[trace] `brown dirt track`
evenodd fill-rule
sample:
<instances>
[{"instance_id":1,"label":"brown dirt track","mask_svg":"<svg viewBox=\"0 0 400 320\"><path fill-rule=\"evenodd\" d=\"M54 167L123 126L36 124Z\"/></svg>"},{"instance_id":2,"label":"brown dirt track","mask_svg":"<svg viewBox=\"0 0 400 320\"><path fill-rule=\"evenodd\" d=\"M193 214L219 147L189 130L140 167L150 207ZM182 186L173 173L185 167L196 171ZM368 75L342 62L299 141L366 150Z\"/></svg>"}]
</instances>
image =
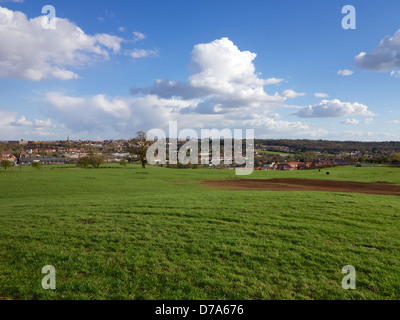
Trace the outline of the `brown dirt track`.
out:
<instances>
[{"instance_id":1,"label":"brown dirt track","mask_svg":"<svg viewBox=\"0 0 400 320\"><path fill-rule=\"evenodd\" d=\"M323 180L299 179L227 179L223 180L208 180L203 182L204 185L208 187L220 189L237 190L257 190L280 191L320 191L331 192L354 193L359 193L383 195L389 195L400 196L400 185L387 182L361 182L345 181Z\"/></svg>"}]
</instances>

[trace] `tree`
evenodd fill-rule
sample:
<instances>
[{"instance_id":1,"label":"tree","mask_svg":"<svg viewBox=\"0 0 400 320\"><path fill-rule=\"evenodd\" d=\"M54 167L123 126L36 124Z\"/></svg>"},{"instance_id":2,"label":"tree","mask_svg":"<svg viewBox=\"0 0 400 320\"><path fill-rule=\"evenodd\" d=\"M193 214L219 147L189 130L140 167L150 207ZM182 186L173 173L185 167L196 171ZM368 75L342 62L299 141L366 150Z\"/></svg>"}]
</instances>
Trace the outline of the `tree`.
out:
<instances>
[{"instance_id":1,"label":"tree","mask_svg":"<svg viewBox=\"0 0 400 320\"><path fill-rule=\"evenodd\" d=\"M82 157L78 160L77 165L77 166L81 168L85 168L86 169L90 164L90 162L89 157Z\"/></svg>"},{"instance_id":2,"label":"tree","mask_svg":"<svg viewBox=\"0 0 400 320\"><path fill-rule=\"evenodd\" d=\"M391 164L399 166L400 164L400 153L394 153L396 154L392 154L390 157L390 160Z\"/></svg>"},{"instance_id":3,"label":"tree","mask_svg":"<svg viewBox=\"0 0 400 320\"><path fill-rule=\"evenodd\" d=\"M121 159L119 163L120 165L126 167L127 165L127 160L125 159Z\"/></svg>"},{"instance_id":4,"label":"tree","mask_svg":"<svg viewBox=\"0 0 400 320\"><path fill-rule=\"evenodd\" d=\"M13 163L11 161L7 160L3 160L2 162L1 160L1 166L4 167L4 168L6 172L7 168L9 168L13 166Z\"/></svg>"},{"instance_id":5,"label":"tree","mask_svg":"<svg viewBox=\"0 0 400 320\"><path fill-rule=\"evenodd\" d=\"M298 160L301 162L310 162L318 159L318 153L316 152L308 151L310 152L305 152L299 155L298 156Z\"/></svg>"},{"instance_id":6,"label":"tree","mask_svg":"<svg viewBox=\"0 0 400 320\"><path fill-rule=\"evenodd\" d=\"M42 163L39 161L35 161L32 163L32 167L38 170L40 170L42 166Z\"/></svg>"},{"instance_id":7,"label":"tree","mask_svg":"<svg viewBox=\"0 0 400 320\"><path fill-rule=\"evenodd\" d=\"M1 153L7 150L7 144L2 142L0 142L0 153Z\"/></svg>"},{"instance_id":8,"label":"tree","mask_svg":"<svg viewBox=\"0 0 400 320\"><path fill-rule=\"evenodd\" d=\"M148 149L150 145L150 141L147 141L146 137L146 133L142 131L138 131L140 132L137 132L137 136L135 138L130 140L129 143L133 145L130 149L130 152L138 157L142 165L142 167L144 170L147 162L146 155Z\"/></svg>"},{"instance_id":9,"label":"tree","mask_svg":"<svg viewBox=\"0 0 400 320\"><path fill-rule=\"evenodd\" d=\"M89 159L90 166L91 164L95 169L99 169L100 165L104 163L105 163L106 160L104 156L100 154L91 154L88 159Z\"/></svg>"}]
</instances>

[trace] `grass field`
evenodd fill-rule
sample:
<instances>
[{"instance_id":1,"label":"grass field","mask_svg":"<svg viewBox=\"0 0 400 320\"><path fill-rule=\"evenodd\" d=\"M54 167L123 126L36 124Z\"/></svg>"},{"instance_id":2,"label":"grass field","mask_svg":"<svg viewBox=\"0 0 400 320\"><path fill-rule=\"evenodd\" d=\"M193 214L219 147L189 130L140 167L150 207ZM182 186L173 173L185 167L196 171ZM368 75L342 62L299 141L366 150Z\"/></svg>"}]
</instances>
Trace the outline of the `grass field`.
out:
<instances>
[{"instance_id":1,"label":"grass field","mask_svg":"<svg viewBox=\"0 0 400 320\"><path fill-rule=\"evenodd\" d=\"M177 170L152 167L143 170L136 166L107 165L100 169L78 169L72 166L44 167L40 172L26 167L21 173L16 167L0 174L0 299L400 299L400 198L393 196L315 192L233 191L206 189L198 180L234 178L234 170ZM290 178L326 179L369 182L382 181L400 183L400 169L387 167L349 167L329 168L331 174L327 176L324 170L280 172L256 171L249 179ZM54 265L57 273L57 290L43 290L41 268L46 265ZM340 270L346 265L353 265L357 272L357 290L344 290L341 286L343 275Z\"/></svg>"}]
</instances>

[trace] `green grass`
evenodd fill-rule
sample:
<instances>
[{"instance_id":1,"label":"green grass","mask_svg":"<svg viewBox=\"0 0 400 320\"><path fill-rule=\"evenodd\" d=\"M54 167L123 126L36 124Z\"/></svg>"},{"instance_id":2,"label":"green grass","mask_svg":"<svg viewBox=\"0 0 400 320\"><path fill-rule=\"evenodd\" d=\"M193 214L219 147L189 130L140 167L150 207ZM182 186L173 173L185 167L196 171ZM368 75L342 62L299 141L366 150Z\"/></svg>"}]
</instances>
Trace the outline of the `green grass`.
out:
<instances>
[{"instance_id":1,"label":"green grass","mask_svg":"<svg viewBox=\"0 0 400 320\"><path fill-rule=\"evenodd\" d=\"M179 170L149 167L145 171L136 166L107 165L100 170L76 168L72 166L44 167L40 172L26 167L21 173L16 167L0 174L0 299L400 299L400 202L398 197L358 194L311 192L234 191L206 189L200 183L200 179L234 178L234 170ZM257 171L247 178L302 178L365 181L387 181L400 183L400 168L374 167L340 167L321 170L281 172ZM41 268L46 265L54 265L57 272L57 291L46 291L41 288ZM348 291L341 288L342 267L349 264L357 268L357 289Z\"/></svg>"}]
</instances>

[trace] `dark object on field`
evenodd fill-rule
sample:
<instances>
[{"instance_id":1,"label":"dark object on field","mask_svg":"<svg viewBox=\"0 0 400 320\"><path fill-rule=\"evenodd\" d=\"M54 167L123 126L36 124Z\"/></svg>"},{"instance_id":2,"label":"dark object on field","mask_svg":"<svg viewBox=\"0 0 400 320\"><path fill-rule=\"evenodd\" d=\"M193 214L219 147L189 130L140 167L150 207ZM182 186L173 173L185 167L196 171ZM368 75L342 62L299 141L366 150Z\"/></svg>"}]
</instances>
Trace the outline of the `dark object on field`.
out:
<instances>
[{"instance_id":1,"label":"dark object on field","mask_svg":"<svg viewBox=\"0 0 400 320\"><path fill-rule=\"evenodd\" d=\"M331 172L326 172L327 175L331 174L329 173Z\"/></svg>"},{"instance_id":2,"label":"dark object on field","mask_svg":"<svg viewBox=\"0 0 400 320\"><path fill-rule=\"evenodd\" d=\"M400 196L400 185L395 183L380 181L382 182L363 182L345 181L302 179L253 179L226 179L224 180L205 180L203 184L212 188L230 190L258 190L281 191L320 191L329 192L352 193L358 193L384 195Z\"/></svg>"},{"instance_id":3,"label":"dark object on field","mask_svg":"<svg viewBox=\"0 0 400 320\"><path fill-rule=\"evenodd\" d=\"M318 171L320 172L322 170L319 169Z\"/></svg>"}]
</instances>

